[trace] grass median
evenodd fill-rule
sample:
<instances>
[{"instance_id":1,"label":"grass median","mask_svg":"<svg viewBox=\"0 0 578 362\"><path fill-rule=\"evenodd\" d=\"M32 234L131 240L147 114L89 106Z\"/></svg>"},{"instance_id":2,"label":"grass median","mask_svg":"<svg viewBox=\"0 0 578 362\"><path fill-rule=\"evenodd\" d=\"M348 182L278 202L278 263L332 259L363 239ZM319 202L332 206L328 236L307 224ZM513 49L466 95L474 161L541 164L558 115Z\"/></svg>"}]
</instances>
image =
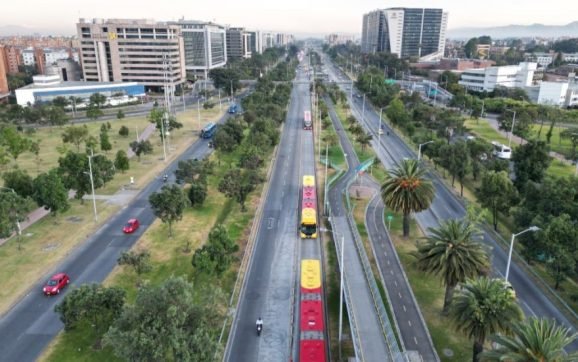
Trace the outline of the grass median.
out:
<instances>
[{"instance_id":1,"label":"grass median","mask_svg":"<svg viewBox=\"0 0 578 362\"><path fill-rule=\"evenodd\" d=\"M93 210L91 202L86 201L82 204L77 200L71 200L71 209L57 217L47 216L23 231L22 242L23 250L18 250L16 238L12 238L0 247L0 276L5 282L5 286L0 292L0 314L3 314L27 292L34 283L41 279L47 278L49 273L78 245L84 241L100 228L109 218L121 209L122 205L97 200L97 207L99 218L98 224L93 221ZM95 190L98 195L112 195L129 183L131 175L135 178L135 192L160 174L167 164L162 161L162 149L157 131L150 138L154 146L154 153L143 157L140 163L135 158L130 160L130 170L123 174L117 174L113 180L101 189ZM168 155L170 161L179 155L197 139L197 119L192 117L196 110L177 115L178 120L183 123L183 128L172 133L171 143L174 148ZM47 140L42 140L41 147L45 147L41 153L44 159L42 166L46 170L56 166L58 161L58 152L50 149L49 144L55 148L61 140L62 128L49 129L44 128L35 133L36 137L46 136ZM112 143L117 136L115 150L128 148L128 140L120 139L118 130L122 124L144 128L149 122L143 117L125 118L114 125L110 133ZM202 123L218 118L218 110L202 111ZM33 162L22 163L19 168L32 167L29 171L33 176L37 165ZM102 122L86 124L92 132L99 132ZM136 134L131 132L131 138Z\"/></svg>"}]
</instances>

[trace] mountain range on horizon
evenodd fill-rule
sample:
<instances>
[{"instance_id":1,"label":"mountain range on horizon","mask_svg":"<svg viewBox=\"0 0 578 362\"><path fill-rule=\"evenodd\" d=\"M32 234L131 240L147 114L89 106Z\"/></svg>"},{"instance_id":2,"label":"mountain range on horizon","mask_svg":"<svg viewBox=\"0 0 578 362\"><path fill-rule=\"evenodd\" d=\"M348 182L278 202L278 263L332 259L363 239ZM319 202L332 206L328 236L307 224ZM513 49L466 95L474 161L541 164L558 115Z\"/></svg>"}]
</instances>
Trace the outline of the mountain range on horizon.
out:
<instances>
[{"instance_id":1,"label":"mountain range on horizon","mask_svg":"<svg viewBox=\"0 0 578 362\"><path fill-rule=\"evenodd\" d=\"M447 37L451 39L467 39L486 35L490 36L494 39L513 38L538 37L549 38L555 38L567 36L572 37L578 37L578 20L565 25L546 25L542 24L520 25L511 25L495 27L465 27L450 29L447 32Z\"/></svg>"}]
</instances>

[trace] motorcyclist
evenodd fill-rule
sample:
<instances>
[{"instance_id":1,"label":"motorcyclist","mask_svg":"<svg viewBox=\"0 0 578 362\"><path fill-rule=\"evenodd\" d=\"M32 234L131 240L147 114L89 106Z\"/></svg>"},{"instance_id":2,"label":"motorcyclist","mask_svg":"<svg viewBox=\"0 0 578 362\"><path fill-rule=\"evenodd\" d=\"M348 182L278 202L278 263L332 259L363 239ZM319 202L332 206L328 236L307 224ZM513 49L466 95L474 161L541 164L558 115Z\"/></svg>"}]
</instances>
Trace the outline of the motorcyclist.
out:
<instances>
[{"instance_id":1,"label":"motorcyclist","mask_svg":"<svg viewBox=\"0 0 578 362\"><path fill-rule=\"evenodd\" d=\"M164 174L163 179L163 180L165 183L168 179L168 174Z\"/></svg>"},{"instance_id":2,"label":"motorcyclist","mask_svg":"<svg viewBox=\"0 0 578 362\"><path fill-rule=\"evenodd\" d=\"M258 330L260 328L261 330L263 326L263 322L261 318L261 317L259 317L256 322L256 326Z\"/></svg>"}]
</instances>

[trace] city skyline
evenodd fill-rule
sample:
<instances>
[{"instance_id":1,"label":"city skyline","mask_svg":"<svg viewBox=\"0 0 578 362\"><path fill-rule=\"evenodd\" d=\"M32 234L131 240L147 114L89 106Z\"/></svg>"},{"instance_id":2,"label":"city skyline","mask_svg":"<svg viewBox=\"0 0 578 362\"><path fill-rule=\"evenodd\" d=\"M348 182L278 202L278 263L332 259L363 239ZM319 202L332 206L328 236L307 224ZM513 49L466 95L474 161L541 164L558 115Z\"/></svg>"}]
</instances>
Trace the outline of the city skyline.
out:
<instances>
[{"instance_id":1,"label":"city skyline","mask_svg":"<svg viewBox=\"0 0 578 362\"><path fill-rule=\"evenodd\" d=\"M5 5L4 10L0 16L0 27L22 27L48 34L61 35L75 35L75 25L79 18L150 18L160 21L174 21L180 18L209 21L213 21L219 24L302 34L325 34L335 32L361 35L361 21L363 14L373 10L394 7L420 7L441 8L450 13L448 28L499 26L515 24L526 25L537 23L549 25L564 25L578 19L578 3L567 0L552 0L547 8L534 0L521 3L490 0L474 9L471 5L448 0L431 1L413 0L390 2L371 0L361 0L356 2L320 0L313 5L307 0L295 0L290 2L268 3L264 6L259 1L253 0L238 2L227 0L213 1L198 7L182 0L173 0L170 7L155 8L153 1L125 2L106 0L83 2L81 8L78 2L67 0L58 0L51 2L35 0L32 5L35 12L14 2Z\"/></svg>"}]
</instances>

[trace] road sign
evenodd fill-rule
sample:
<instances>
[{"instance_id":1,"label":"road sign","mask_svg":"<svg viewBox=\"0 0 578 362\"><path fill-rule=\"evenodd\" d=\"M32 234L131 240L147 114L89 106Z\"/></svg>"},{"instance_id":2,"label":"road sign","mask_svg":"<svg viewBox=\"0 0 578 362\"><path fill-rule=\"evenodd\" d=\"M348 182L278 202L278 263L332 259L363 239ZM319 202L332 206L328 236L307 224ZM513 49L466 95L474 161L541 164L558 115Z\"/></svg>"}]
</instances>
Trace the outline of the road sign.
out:
<instances>
[{"instance_id":1,"label":"road sign","mask_svg":"<svg viewBox=\"0 0 578 362\"><path fill-rule=\"evenodd\" d=\"M388 225L388 230L391 230L391 222L393 219L393 215L389 214L387 215Z\"/></svg>"}]
</instances>

